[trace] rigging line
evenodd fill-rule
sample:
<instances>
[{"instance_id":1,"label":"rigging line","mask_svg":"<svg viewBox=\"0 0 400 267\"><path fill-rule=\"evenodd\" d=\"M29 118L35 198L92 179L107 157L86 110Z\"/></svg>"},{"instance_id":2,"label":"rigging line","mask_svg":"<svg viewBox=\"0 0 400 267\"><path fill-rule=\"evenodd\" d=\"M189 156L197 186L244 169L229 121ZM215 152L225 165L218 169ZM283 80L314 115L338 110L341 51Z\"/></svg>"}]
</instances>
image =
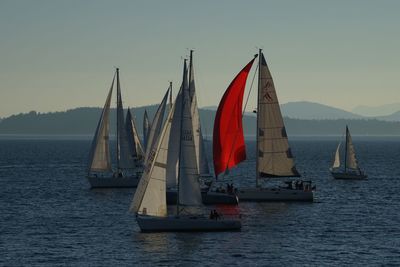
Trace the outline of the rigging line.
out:
<instances>
[{"instance_id":1,"label":"rigging line","mask_svg":"<svg viewBox=\"0 0 400 267\"><path fill-rule=\"evenodd\" d=\"M258 64L257 64L253 77L250 88L249 92L247 96L244 108L242 114L242 118L243 118L248 102L252 89L256 74L257 74L258 66Z\"/></svg>"},{"instance_id":2,"label":"rigging line","mask_svg":"<svg viewBox=\"0 0 400 267\"><path fill-rule=\"evenodd\" d=\"M195 94L195 100L197 105L199 120L199 127L202 138L201 142L203 143L203 149L204 155L208 169L210 169L209 161L210 157L212 159L208 153L208 146L207 142L210 130L204 119L200 114L201 99L207 99L204 90L198 90L198 86L200 88L206 88L203 83L201 68L199 68L198 58L194 62L190 62L190 64L192 64L193 69L192 69L194 81L195 89L196 89ZM202 113L207 112L204 108ZM194 75L194 68L196 71L196 75ZM198 167L200 171L200 166L198 166ZM193 47L192 50L194 50Z\"/></svg>"},{"instance_id":3,"label":"rigging line","mask_svg":"<svg viewBox=\"0 0 400 267\"><path fill-rule=\"evenodd\" d=\"M208 127L205 127L206 125L202 119L200 115L200 103L202 102L201 99L206 99L204 90L198 90L198 88L196 88L196 95L197 107L199 110L199 116L200 126L202 133L204 129L204 133L203 138L205 140L207 140L208 133L209 131ZM199 88L205 88L205 87L202 81L204 80L200 78L202 77L201 68L197 67L200 65L196 62L198 62L198 59L196 59L195 63L192 63L194 69L196 69L196 74L194 77L194 83L195 85L199 85L200 84Z\"/></svg>"},{"instance_id":4,"label":"rigging line","mask_svg":"<svg viewBox=\"0 0 400 267\"><path fill-rule=\"evenodd\" d=\"M257 64L250 87L249 92L246 99L245 105L242 111L242 120L248 103L249 97L251 93L253 85L258 68L258 64ZM235 136L234 141L231 148L229 155L228 162L227 160L227 165L225 169L226 170L228 169L228 166L233 153L233 148L235 144L237 139L238 133L236 133ZM224 179L226 175L226 171L225 171L223 175L222 179Z\"/></svg>"}]
</instances>

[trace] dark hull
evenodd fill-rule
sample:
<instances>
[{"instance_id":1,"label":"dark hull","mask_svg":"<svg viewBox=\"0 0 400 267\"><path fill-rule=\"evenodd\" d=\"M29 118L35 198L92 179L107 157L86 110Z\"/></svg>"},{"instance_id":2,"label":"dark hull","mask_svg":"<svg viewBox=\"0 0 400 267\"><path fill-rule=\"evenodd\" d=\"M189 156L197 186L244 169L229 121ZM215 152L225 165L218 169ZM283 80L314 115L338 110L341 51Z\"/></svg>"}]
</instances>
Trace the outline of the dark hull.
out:
<instances>
[{"instance_id":1,"label":"dark hull","mask_svg":"<svg viewBox=\"0 0 400 267\"><path fill-rule=\"evenodd\" d=\"M234 205L238 205L238 197L234 194L223 193L211 192L203 191L202 194L202 201L204 205L223 204ZM167 204L171 205L176 204L177 198L177 191L167 190Z\"/></svg>"},{"instance_id":2,"label":"dark hull","mask_svg":"<svg viewBox=\"0 0 400 267\"><path fill-rule=\"evenodd\" d=\"M332 176L336 179L349 180L362 180L367 178L367 175L365 174L348 173L340 172L331 172Z\"/></svg>"},{"instance_id":3,"label":"dark hull","mask_svg":"<svg viewBox=\"0 0 400 267\"><path fill-rule=\"evenodd\" d=\"M307 191L298 189L272 188L239 188L237 192L238 197L240 201L247 202L313 202L314 198L314 192L311 190Z\"/></svg>"},{"instance_id":4,"label":"dark hull","mask_svg":"<svg viewBox=\"0 0 400 267\"><path fill-rule=\"evenodd\" d=\"M134 176L130 177L87 177L90 184L91 188L133 188L137 187L138 183L139 183L140 177Z\"/></svg>"}]
</instances>

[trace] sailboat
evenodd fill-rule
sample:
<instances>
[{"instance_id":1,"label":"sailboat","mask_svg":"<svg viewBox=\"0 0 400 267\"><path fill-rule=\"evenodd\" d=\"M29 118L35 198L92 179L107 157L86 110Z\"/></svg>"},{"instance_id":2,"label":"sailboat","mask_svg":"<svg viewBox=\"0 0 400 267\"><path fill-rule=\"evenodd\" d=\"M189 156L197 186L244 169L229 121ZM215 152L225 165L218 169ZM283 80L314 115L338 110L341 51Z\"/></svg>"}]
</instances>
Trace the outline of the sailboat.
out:
<instances>
[{"instance_id":1,"label":"sailboat","mask_svg":"<svg viewBox=\"0 0 400 267\"><path fill-rule=\"evenodd\" d=\"M336 179L366 179L367 175L359 168L356 156L354 147L348 126L346 126L346 136L345 145L344 158L345 156L344 163L344 169L339 168L341 167L340 158L340 151L341 141L338 145L336 151L333 165L330 169L332 176Z\"/></svg>"},{"instance_id":2,"label":"sailboat","mask_svg":"<svg viewBox=\"0 0 400 267\"><path fill-rule=\"evenodd\" d=\"M121 90L119 76L119 69L117 68L113 78L111 86L97 126L90 151L87 175L88 180L92 188L99 187L136 187L141 174L143 156L143 150L137 132L133 117L129 109L126 120L124 122L124 112L122 103ZM115 78L116 78L117 96L117 108L116 112L117 116L116 147L116 169L112 169L109 140L110 116L110 107Z\"/></svg>"},{"instance_id":3,"label":"sailboat","mask_svg":"<svg viewBox=\"0 0 400 267\"><path fill-rule=\"evenodd\" d=\"M185 212L186 207L196 207L201 206L202 199L201 194L193 130L193 120L191 112L191 103L188 88L185 81L185 73L184 79L179 93L169 113L156 146L151 150L149 160L145 164L144 171L134 196L130 210L135 213L137 222L142 232L185 231L217 231L240 230L241 226L240 220L232 219L210 219L205 216L191 215L186 215ZM178 173L176 182L178 190L177 198L176 213L168 216L166 199L167 177L168 167L177 168ZM176 147L171 147L170 142L170 138L171 128L179 122L179 128L177 132L173 132L173 136L179 135L179 141ZM178 149L178 156L177 165L167 161L170 149L175 150ZM174 115L174 109L180 109L179 116ZM184 74L186 70L186 61L185 59ZM183 101L177 101L180 97Z\"/></svg>"},{"instance_id":4,"label":"sailboat","mask_svg":"<svg viewBox=\"0 0 400 267\"><path fill-rule=\"evenodd\" d=\"M145 150L147 146L147 141L149 132L151 127L148 117L147 110L144 111L143 124L143 146Z\"/></svg>"},{"instance_id":5,"label":"sailboat","mask_svg":"<svg viewBox=\"0 0 400 267\"><path fill-rule=\"evenodd\" d=\"M131 148L132 146L133 155L137 155L135 160L140 161L144 160L144 150L141 142L139 138L139 135L137 130L135 121L130 108L128 108L126 118L125 126L128 136L127 140L128 139L130 146Z\"/></svg>"},{"instance_id":6,"label":"sailboat","mask_svg":"<svg viewBox=\"0 0 400 267\"><path fill-rule=\"evenodd\" d=\"M183 81L182 85L184 88L188 88L189 100L190 102L193 130L194 143L198 174L204 182L204 184L209 181L212 176L209 169L201 127L195 87L193 59L193 50L190 51L189 71L184 65ZM177 149L170 149L168 156L169 167L167 171L167 204L175 204L177 200L177 172L178 156L179 154ZM219 192L210 189L213 187L204 185L201 189L203 204L211 205L212 204L229 204L238 205L238 198L234 192ZM173 116L179 118L181 115L180 103L182 102L182 95L180 90L177 96L176 102L178 106L174 111ZM179 148L179 135L172 135L169 137L170 147ZM180 125L179 119L175 119L175 122L172 126L170 131L173 133L179 131ZM188 82L187 75L190 77Z\"/></svg>"},{"instance_id":7,"label":"sailboat","mask_svg":"<svg viewBox=\"0 0 400 267\"><path fill-rule=\"evenodd\" d=\"M310 181L285 181L286 186L272 187L262 187L260 183L264 179L292 177L301 177L295 166L294 158L289 145L288 139L272 77L263 54L260 48L259 54L254 56L259 58L258 70L257 117L256 150L256 187L240 188L236 191L240 201L313 201L314 189ZM214 123L213 142L214 170L216 176L229 170L246 159L246 151L243 133L242 120L242 103L247 77L255 58L244 67L230 84L220 102Z\"/></svg>"}]
</instances>

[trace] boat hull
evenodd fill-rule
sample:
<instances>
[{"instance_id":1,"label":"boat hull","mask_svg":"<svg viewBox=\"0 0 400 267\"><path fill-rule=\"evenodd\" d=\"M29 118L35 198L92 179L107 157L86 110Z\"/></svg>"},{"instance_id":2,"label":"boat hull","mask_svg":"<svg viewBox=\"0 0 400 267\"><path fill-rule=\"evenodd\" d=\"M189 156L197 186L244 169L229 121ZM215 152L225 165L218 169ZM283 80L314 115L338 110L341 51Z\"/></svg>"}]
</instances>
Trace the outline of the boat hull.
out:
<instances>
[{"instance_id":1,"label":"boat hull","mask_svg":"<svg viewBox=\"0 0 400 267\"><path fill-rule=\"evenodd\" d=\"M137 218L137 222L142 232L201 232L224 231L240 231L241 227L241 223L240 220L230 219L218 219L218 220L201 217L192 216L190 217L175 217L171 216L165 217L161 217L138 215Z\"/></svg>"},{"instance_id":2,"label":"boat hull","mask_svg":"<svg viewBox=\"0 0 400 267\"><path fill-rule=\"evenodd\" d=\"M240 201L258 202L281 201L297 201L312 202L314 199L314 191L308 191L297 189L273 188L264 188L258 187L260 188L244 188L238 189L236 193Z\"/></svg>"},{"instance_id":3,"label":"boat hull","mask_svg":"<svg viewBox=\"0 0 400 267\"><path fill-rule=\"evenodd\" d=\"M91 188L132 188L137 187L138 183L139 183L140 177L134 176L130 176L132 177L87 177L90 184Z\"/></svg>"},{"instance_id":4,"label":"boat hull","mask_svg":"<svg viewBox=\"0 0 400 267\"><path fill-rule=\"evenodd\" d=\"M336 179L349 180L362 180L367 178L367 175L365 174L348 173L340 172L331 172L332 176Z\"/></svg>"},{"instance_id":5,"label":"boat hull","mask_svg":"<svg viewBox=\"0 0 400 267\"><path fill-rule=\"evenodd\" d=\"M239 203L238 198L235 194L222 193L216 192L203 191L202 194L202 203L205 205L221 204L236 205ZM177 191L173 190L167 190L167 204L176 204L177 198Z\"/></svg>"}]
</instances>

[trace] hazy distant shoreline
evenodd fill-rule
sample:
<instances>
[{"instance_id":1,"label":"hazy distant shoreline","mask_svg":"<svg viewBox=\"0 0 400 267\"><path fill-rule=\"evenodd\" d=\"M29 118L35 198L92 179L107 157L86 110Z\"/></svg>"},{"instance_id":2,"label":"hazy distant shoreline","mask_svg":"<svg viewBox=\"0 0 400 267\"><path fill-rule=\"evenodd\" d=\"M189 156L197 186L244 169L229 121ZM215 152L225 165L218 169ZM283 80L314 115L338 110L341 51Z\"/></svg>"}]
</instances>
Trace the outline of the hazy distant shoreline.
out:
<instances>
[{"instance_id":1,"label":"hazy distant shoreline","mask_svg":"<svg viewBox=\"0 0 400 267\"><path fill-rule=\"evenodd\" d=\"M46 138L57 139L91 139L95 131L101 112L101 108L83 107L60 112L42 113L33 112L19 114L11 116L0 121L0 135L22 139L31 138L42 139ZM306 114L301 118L295 118L288 116L284 117L285 124L287 133L290 138L297 136L331 136L335 137L342 136L346 125L350 128L352 135L357 136L400 136L400 121L391 121L381 120L374 118L351 118L353 117L342 118L342 113L338 114L336 110L330 112L329 108L323 107L324 111L318 111L314 103L309 106L309 112L315 109L314 113L325 114L326 119L315 119ZM215 113L215 109L199 109L200 114L202 130L204 136L212 136ZM157 109L157 105L131 108L134 115L139 135L142 135L142 120L145 109L151 119ZM244 133L247 139L252 139L256 130L256 116L252 113L245 113L243 120ZM110 131L112 136L115 131L116 126L115 117L115 108L110 111ZM298 110L305 110L302 107ZM302 103L303 107L306 103ZM285 116L285 109L283 113Z\"/></svg>"},{"instance_id":2,"label":"hazy distant shoreline","mask_svg":"<svg viewBox=\"0 0 400 267\"><path fill-rule=\"evenodd\" d=\"M94 135L83 135L79 134L75 135L61 135L53 134L55 135L43 134L0 134L0 141L4 141L11 140L9 141L22 140L28 140L58 141L91 141ZM289 141L301 141L324 140L331 141L335 140L339 141L342 137L342 135L289 135ZM356 141L371 141L375 140L384 141L400 141L400 135L353 135L356 139ZM255 141L255 135L245 135L245 141ZM212 136L204 136L205 140L208 144L212 142ZM115 141L115 136L111 135L110 141Z\"/></svg>"}]
</instances>

